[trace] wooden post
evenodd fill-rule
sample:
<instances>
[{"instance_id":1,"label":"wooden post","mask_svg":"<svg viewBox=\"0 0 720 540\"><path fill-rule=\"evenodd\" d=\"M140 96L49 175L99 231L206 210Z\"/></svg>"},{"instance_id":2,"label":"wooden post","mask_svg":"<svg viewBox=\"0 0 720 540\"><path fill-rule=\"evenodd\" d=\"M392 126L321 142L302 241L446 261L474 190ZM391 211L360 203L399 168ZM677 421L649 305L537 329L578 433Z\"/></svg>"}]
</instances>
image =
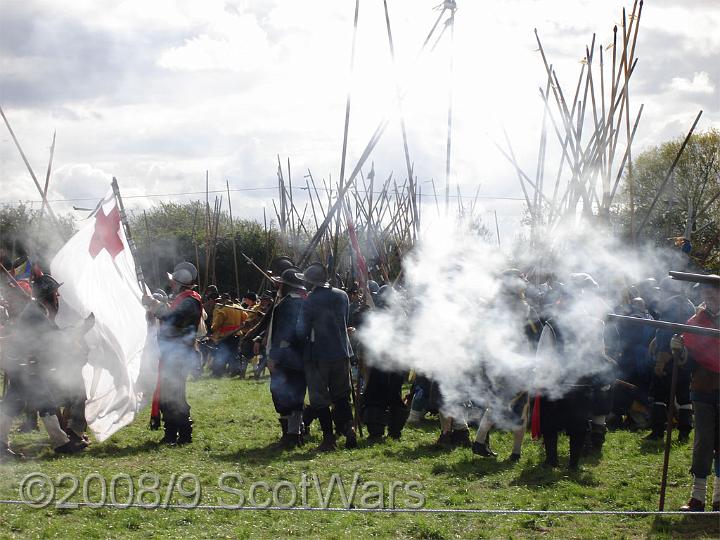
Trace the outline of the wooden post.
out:
<instances>
[{"instance_id":1,"label":"wooden post","mask_svg":"<svg viewBox=\"0 0 720 540\"><path fill-rule=\"evenodd\" d=\"M672 440L672 429L674 418L675 403L677 383L678 373L678 358L673 353L673 365L667 416L667 422L662 474L660 490L659 511L664 511L670 452Z\"/></svg>"}]
</instances>

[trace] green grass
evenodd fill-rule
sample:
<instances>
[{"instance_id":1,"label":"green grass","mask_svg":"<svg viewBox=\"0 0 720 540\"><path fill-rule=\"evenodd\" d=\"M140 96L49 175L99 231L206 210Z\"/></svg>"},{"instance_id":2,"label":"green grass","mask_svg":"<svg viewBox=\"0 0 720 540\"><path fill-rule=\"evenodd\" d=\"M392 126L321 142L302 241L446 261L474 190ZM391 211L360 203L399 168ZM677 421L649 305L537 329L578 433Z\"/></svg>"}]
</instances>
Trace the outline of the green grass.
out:
<instances>
[{"instance_id":1,"label":"green grass","mask_svg":"<svg viewBox=\"0 0 720 540\"><path fill-rule=\"evenodd\" d=\"M84 455L57 458L48 447L44 433L26 435L14 434L14 446L33 457L20 464L0 464L0 499L18 499L20 480L30 472L42 472L54 479L65 472L81 479L98 472L109 483L112 476L126 472L136 480L145 472L161 477L161 500L172 474L195 473L202 484L202 504L217 504L237 500L217 487L222 473L239 473L246 495L251 482L262 480L271 484L285 479L297 485L303 473L316 475L324 482L337 472L347 487L356 472L362 481L379 481L387 487L391 481L420 481L427 508L538 509L608 509L653 510L657 508L662 454L661 444L644 444L641 433L618 432L609 434L603 457L585 459L579 472L570 475L565 469L547 471L541 467L542 448L527 440L520 464L477 458L468 448L441 453L430 448L437 435L437 421L429 421L418 428L407 427L401 440L368 447L363 440L359 449L319 455L311 451L319 442L317 423L308 446L288 452L274 452L267 448L278 436L278 425L269 394L268 381L203 379L188 384L195 429L193 445L171 448L155 444L162 434L147 430L148 412L103 444L94 444ZM435 539L450 538L521 537L614 538L669 537L716 538L720 535L719 519L705 516L640 517L614 516L450 515L163 509L54 508L35 509L4 504L0 508L0 538L64 537L101 538L181 538L185 537L270 538L301 537L334 538L390 537ZM675 509L687 501L691 445L675 444L672 452L666 509ZM494 433L492 442L501 459L510 455L511 435ZM90 500L99 500L99 482L90 484ZM561 465L567 462L567 441L561 437ZM313 486L308 489L308 505L319 504ZM120 482L117 498L120 503L127 494L127 484ZM170 502L189 503L176 489ZM57 491L56 498L70 490L67 481ZM406 506L405 498L398 493L396 507ZM339 506L341 502L335 491L330 506ZM82 489L70 501L82 501Z\"/></svg>"}]
</instances>

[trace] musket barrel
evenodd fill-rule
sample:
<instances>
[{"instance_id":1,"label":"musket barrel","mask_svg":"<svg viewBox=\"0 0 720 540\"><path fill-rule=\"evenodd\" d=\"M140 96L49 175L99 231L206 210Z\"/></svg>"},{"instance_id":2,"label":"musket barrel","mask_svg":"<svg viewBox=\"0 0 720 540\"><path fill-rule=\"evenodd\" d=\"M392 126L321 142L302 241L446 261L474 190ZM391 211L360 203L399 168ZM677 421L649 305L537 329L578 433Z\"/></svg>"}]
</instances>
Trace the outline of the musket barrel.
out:
<instances>
[{"instance_id":1,"label":"musket barrel","mask_svg":"<svg viewBox=\"0 0 720 540\"><path fill-rule=\"evenodd\" d=\"M669 274L675 280L705 284L714 285L720 288L720 276L716 275L710 275L691 273L674 271L670 271Z\"/></svg>"},{"instance_id":2,"label":"musket barrel","mask_svg":"<svg viewBox=\"0 0 720 540\"><path fill-rule=\"evenodd\" d=\"M620 315L614 314L608 314L607 319L633 324L652 327L660 329L672 331L678 333L689 333L713 337L720 338L720 329L696 326L685 324L673 323L665 321L660 321Z\"/></svg>"}]
</instances>

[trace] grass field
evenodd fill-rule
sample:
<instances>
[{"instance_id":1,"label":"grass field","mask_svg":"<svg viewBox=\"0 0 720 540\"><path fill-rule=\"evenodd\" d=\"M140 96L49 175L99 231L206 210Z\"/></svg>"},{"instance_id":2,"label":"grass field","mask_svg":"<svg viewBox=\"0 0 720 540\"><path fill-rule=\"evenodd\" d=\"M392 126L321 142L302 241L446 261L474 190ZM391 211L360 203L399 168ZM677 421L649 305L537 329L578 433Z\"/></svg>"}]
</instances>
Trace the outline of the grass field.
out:
<instances>
[{"instance_id":1,"label":"grass field","mask_svg":"<svg viewBox=\"0 0 720 540\"><path fill-rule=\"evenodd\" d=\"M102 497L100 475L108 486L114 476L126 474L134 481L136 501L141 474L150 473L161 480L157 490L149 484L151 477L143 479L148 490L141 500L151 505L157 496L163 502L190 504L195 485L191 476L167 493L173 475L195 474L202 489L201 505L236 504L239 498L218 488L220 477L226 486L239 487L247 497L250 483L288 481L298 487L304 472L310 479L315 473L324 493L332 474L338 474L347 490L357 472L359 486L353 503L359 507L379 502L378 490L383 486L383 503L387 508L391 482L418 481L427 508L538 509L607 509L652 510L657 509L662 453L661 445L643 443L641 433L617 432L609 434L603 457L585 459L578 473L541 468L542 447L527 440L520 463L503 461L510 453L511 435L492 433L493 448L500 453L497 461L478 458L468 448L438 453L431 446L437 436L437 421L405 429L402 440L367 447L363 440L357 450L316 455L312 450L319 442L317 423L308 445L290 452L274 452L267 447L278 438L278 426L269 395L268 381L202 379L187 386L195 424L194 443L183 447L167 447L156 444L162 433L147 430L148 412L144 412L135 423L102 444L94 444L84 455L57 458L47 446L45 434L14 435L15 446L33 458L18 464L0 464L0 499L18 499L21 480L30 473L42 472L58 483L59 476L66 473L79 479L79 488L69 501L83 501L82 484L87 484L87 500L97 502ZM101 538L266 537L364 538L373 537L421 538L516 537L619 538L658 537L717 538L720 534L720 520L710 516L635 517L621 516L436 515L428 514L311 512L267 510L96 508L61 509L53 505L40 509L11 505L0 505L0 538L63 537ZM671 460L667 509L676 509L687 500L689 488L690 445L674 444ZM117 502L123 503L129 497L128 476L121 476L114 485ZM317 507L321 501L311 480L305 504ZM70 478L59 483L54 501L72 490ZM395 507L406 507L410 500L401 489L395 491ZM288 504L292 489L285 485L277 491L281 503ZM256 493L259 504L267 502L269 492L261 487ZM567 462L567 441L561 438L561 465ZM335 489L329 506L341 506L341 498Z\"/></svg>"}]
</instances>

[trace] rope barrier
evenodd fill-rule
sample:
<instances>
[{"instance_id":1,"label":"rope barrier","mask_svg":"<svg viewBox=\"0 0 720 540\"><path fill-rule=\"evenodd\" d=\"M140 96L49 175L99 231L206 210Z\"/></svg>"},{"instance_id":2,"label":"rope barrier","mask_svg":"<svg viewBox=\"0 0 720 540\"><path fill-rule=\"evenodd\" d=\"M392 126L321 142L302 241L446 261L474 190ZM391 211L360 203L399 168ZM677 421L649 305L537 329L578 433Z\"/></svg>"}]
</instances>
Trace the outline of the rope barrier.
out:
<instances>
[{"instance_id":1,"label":"rope barrier","mask_svg":"<svg viewBox=\"0 0 720 540\"><path fill-rule=\"evenodd\" d=\"M433 508L383 508L331 507L327 508L300 506L242 506L220 505L142 504L132 505L113 503L69 502L64 504L53 505L59 509L101 508L121 509L136 508L152 510L161 509L255 511L288 511L311 512L354 513L404 514L453 514L498 515L603 515L632 516L644 517L649 516L720 516L719 511L703 512L623 510L553 510L515 509ZM34 506L32 502L19 500L0 500L0 505Z\"/></svg>"}]
</instances>

